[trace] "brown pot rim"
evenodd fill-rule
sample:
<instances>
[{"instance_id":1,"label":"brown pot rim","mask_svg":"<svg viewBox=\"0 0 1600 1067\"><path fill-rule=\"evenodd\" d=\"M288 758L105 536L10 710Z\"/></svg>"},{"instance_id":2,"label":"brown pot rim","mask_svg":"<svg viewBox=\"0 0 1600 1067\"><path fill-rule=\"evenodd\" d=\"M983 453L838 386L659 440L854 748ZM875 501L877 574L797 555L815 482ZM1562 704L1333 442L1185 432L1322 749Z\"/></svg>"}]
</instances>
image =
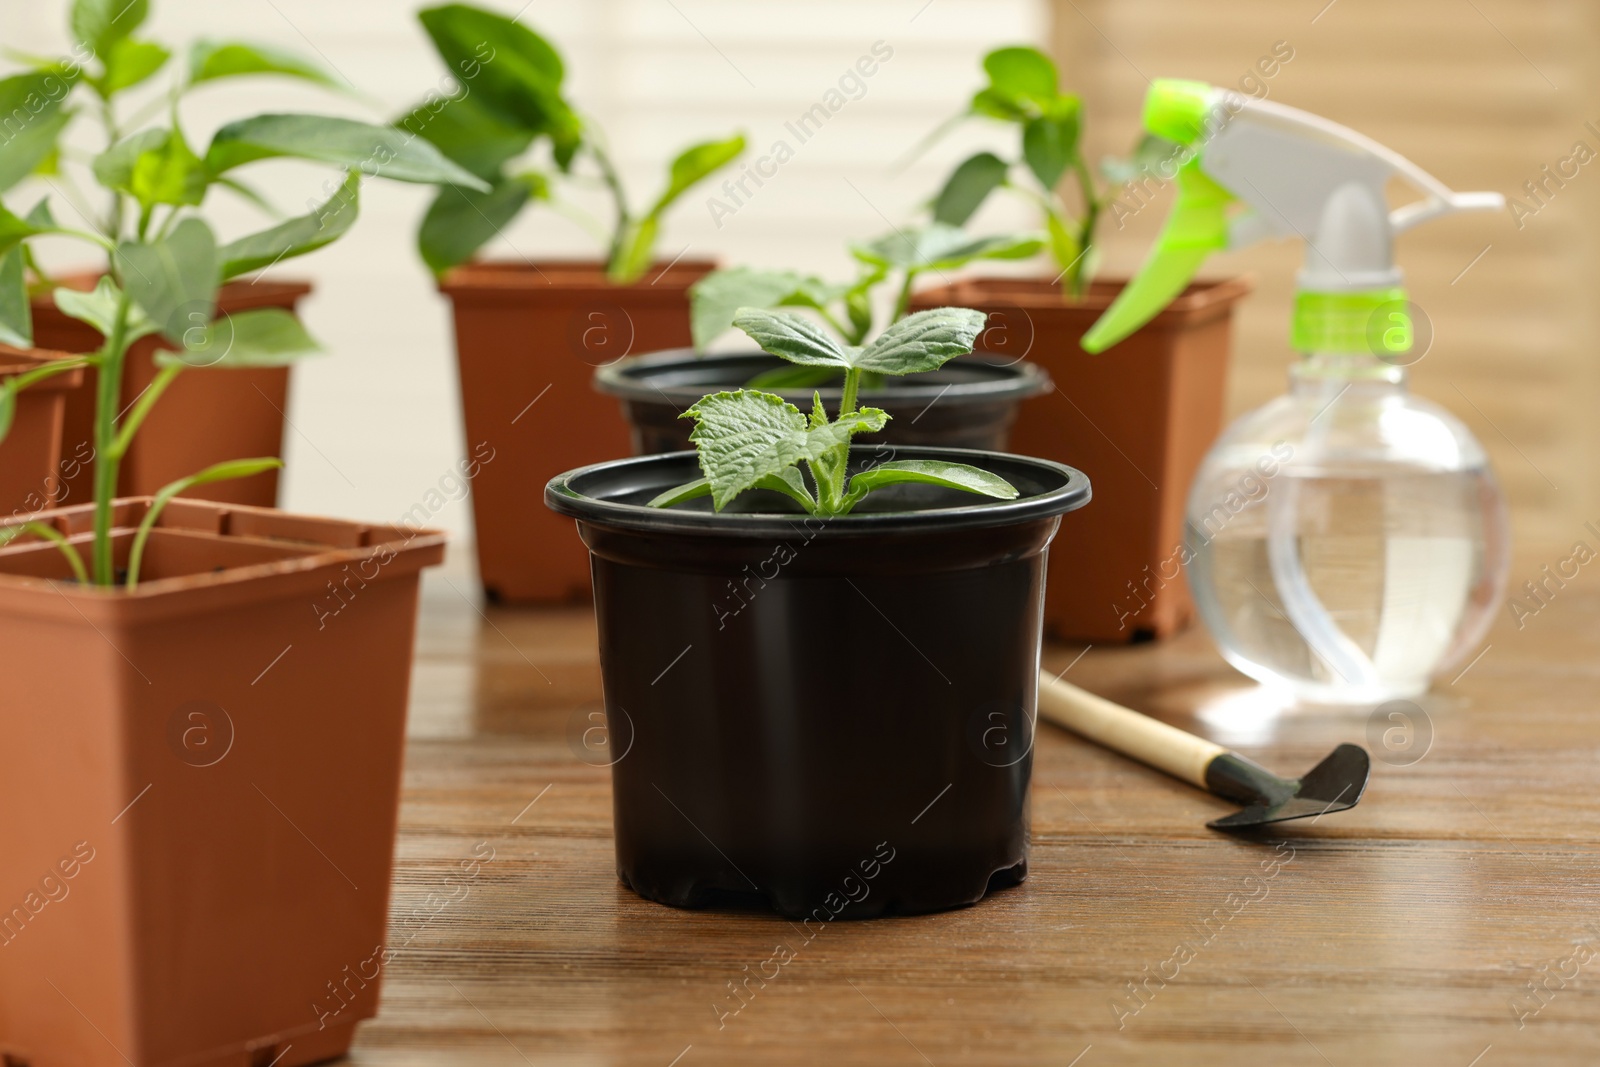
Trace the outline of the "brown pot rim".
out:
<instances>
[{"instance_id":1,"label":"brown pot rim","mask_svg":"<svg viewBox=\"0 0 1600 1067\"><path fill-rule=\"evenodd\" d=\"M71 582L0 572L0 613L123 624L203 612L279 598L291 592L308 594L308 606L324 596L328 575L347 575L349 566L378 560L379 571L365 580L404 576L442 561L447 537L442 532L295 514L274 509L179 498L170 502L154 528L214 542L299 548L304 552L289 558L141 582L135 590L86 588ZM92 539L93 503L33 512L26 520L49 523L84 554ZM154 498L130 497L115 500L114 536L131 536ZM0 548L0 561L27 553L57 553L55 544L26 534Z\"/></svg>"},{"instance_id":2,"label":"brown pot rim","mask_svg":"<svg viewBox=\"0 0 1600 1067\"><path fill-rule=\"evenodd\" d=\"M446 271L437 286L441 292L454 298L491 298L505 293L520 297L543 293L567 295L576 292L627 292L631 295L654 292L678 293L684 286L717 269L717 261L708 259L655 260L638 281L618 286L606 277L604 261L590 258L553 259L492 260L471 261ZM652 286L670 275L673 284L653 291Z\"/></svg>"},{"instance_id":3,"label":"brown pot rim","mask_svg":"<svg viewBox=\"0 0 1600 1067\"><path fill-rule=\"evenodd\" d=\"M70 353L44 349L26 349L0 344L0 380L33 370L51 362L78 358ZM27 392L46 391L67 391L81 387L84 377L83 370L80 368L43 379L28 388Z\"/></svg>"},{"instance_id":4,"label":"brown pot rim","mask_svg":"<svg viewBox=\"0 0 1600 1067\"><path fill-rule=\"evenodd\" d=\"M286 299L298 300L314 291L310 280L262 278L251 282L235 279L225 283L218 289L217 306L223 313L279 304ZM64 287L86 292L91 291L105 272L96 270L78 270L53 275L52 279ZM30 295L32 313L56 319L68 318L56 305L50 293Z\"/></svg>"},{"instance_id":5,"label":"brown pot rim","mask_svg":"<svg viewBox=\"0 0 1600 1067\"><path fill-rule=\"evenodd\" d=\"M1106 276L1095 280L1083 299L1071 301L1064 299L1054 278L1044 275L977 275L915 292L913 301L924 305L946 303L958 305L965 300L1003 300L1027 311L1078 311L1098 314L1106 309L1131 279L1124 276ZM1195 280L1147 324L1145 328L1178 325L1214 316L1229 309L1253 291L1255 278L1247 272L1222 278Z\"/></svg>"}]
</instances>

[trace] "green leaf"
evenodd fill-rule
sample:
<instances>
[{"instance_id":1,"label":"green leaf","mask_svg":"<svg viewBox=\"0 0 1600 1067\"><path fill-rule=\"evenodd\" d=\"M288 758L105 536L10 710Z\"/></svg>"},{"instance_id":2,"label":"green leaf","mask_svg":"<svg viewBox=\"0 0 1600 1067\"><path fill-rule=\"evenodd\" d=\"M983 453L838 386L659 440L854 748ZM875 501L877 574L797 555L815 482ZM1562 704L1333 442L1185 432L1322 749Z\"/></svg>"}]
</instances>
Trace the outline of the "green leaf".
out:
<instances>
[{"instance_id":1,"label":"green leaf","mask_svg":"<svg viewBox=\"0 0 1600 1067\"><path fill-rule=\"evenodd\" d=\"M608 266L607 277L612 284L621 285L631 284L641 278L651 263L659 229L658 218L652 214L631 222L625 227L618 254Z\"/></svg>"},{"instance_id":2,"label":"green leaf","mask_svg":"<svg viewBox=\"0 0 1600 1067\"><path fill-rule=\"evenodd\" d=\"M47 523L35 521L12 527L0 529L0 547L8 544L25 534L30 534L55 545L65 557L77 581L84 585L90 584L90 579L78 550L67 537ZM10 413L4 410L4 395L0 393L0 440L9 429Z\"/></svg>"},{"instance_id":3,"label":"green leaf","mask_svg":"<svg viewBox=\"0 0 1600 1067\"><path fill-rule=\"evenodd\" d=\"M746 388L770 391L810 388L826 384L838 385L842 379L842 369L829 366L784 365L754 376L745 383Z\"/></svg>"},{"instance_id":4,"label":"green leaf","mask_svg":"<svg viewBox=\"0 0 1600 1067\"><path fill-rule=\"evenodd\" d=\"M1082 249L1077 236L1059 215L1052 211L1047 211L1046 216L1050 255L1064 272L1081 257Z\"/></svg>"},{"instance_id":5,"label":"green leaf","mask_svg":"<svg viewBox=\"0 0 1600 1067\"><path fill-rule=\"evenodd\" d=\"M727 139L697 144L682 152L670 165L668 186L648 213L650 217L658 218L677 199L690 188L733 161L745 151L746 141L743 135L737 134Z\"/></svg>"},{"instance_id":6,"label":"green leaf","mask_svg":"<svg viewBox=\"0 0 1600 1067\"><path fill-rule=\"evenodd\" d=\"M22 348L32 348L33 336L30 301L26 283L26 275L22 249L14 248L0 256L0 343Z\"/></svg>"},{"instance_id":7,"label":"green leaf","mask_svg":"<svg viewBox=\"0 0 1600 1067\"><path fill-rule=\"evenodd\" d=\"M741 267L715 271L693 284L690 289L692 334L696 348L702 350L733 325L734 316L743 307L768 308L787 304L821 307L832 295L827 285L818 278L784 270L765 270Z\"/></svg>"},{"instance_id":8,"label":"green leaf","mask_svg":"<svg viewBox=\"0 0 1600 1067\"><path fill-rule=\"evenodd\" d=\"M935 200L933 215L936 221L954 226L963 226L993 190L1005 182L1009 165L991 152L980 152L963 161L952 173Z\"/></svg>"},{"instance_id":9,"label":"green leaf","mask_svg":"<svg viewBox=\"0 0 1600 1067\"><path fill-rule=\"evenodd\" d=\"M294 78L335 89L346 89L345 83L316 63L291 51L263 44L201 40L192 44L189 55L190 83L197 84L232 77L259 75L275 75Z\"/></svg>"},{"instance_id":10,"label":"green leaf","mask_svg":"<svg viewBox=\"0 0 1600 1067\"><path fill-rule=\"evenodd\" d=\"M528 201L533 191L528 180L507 177L484 193L448 184L441 188L424 217L418 235L419 251L426 265L437 274L468 259L512 221Z\"/></svg>"},{"instance_id":11,"label":"green leaf","mask_svg":"<svg viewBox=\"0 0 1600 1067\"><path fill-rule=\"evenodd\" d=\"M144 82L164 66L172 53L158 43L123 38L116 41L102 56L105 72L96 84L103 95L108 96Z\"/></svg>"},{"instance_id":12,"label":"green leaf","mask_svg":"<svg viewBox=\"0 0 1600 1067\"><path fill-rule=\"evenodd\" d=\"M363 174L407 182L427 184L451 183L487 191L488 185L441 154L431 143L395 128L330 116L271 113L226 124L215 134L204 159L212 174L219 174L243 164L262 159L284 157L313 160L361 170Z\"/></svg>"},{"instance_id":13,"label":"green leaf","mask_svg":"<svg viewBox=\"0 0 1600 1067\"><path fill-rule=\"evenodd\" d=\"M167 237L148 242L122 241L115 252L122 279L131 298L166 337L180 344L197 329L203 329L212 321L219 278L217 250L212 232L203 220L192 217L181 220Z\"/></svg>"},{"instance_id":14,"label":"green leaf","mask_svg":"<svg viewBox=\"0 0 1600 1067\"><path fill-rule=\"evenodd\" d=\"M871 491L891 484L914 483L932 484L1005 500L1018 498L1018 490L1008 482L990 472L972 466L936 460L888 461L856 474L851 480L844 508L846 513Z\"/></svg>"},{"instance_id":15,"label":"green leaf","mask_svg":"<svg viewBox=\"0 0 1600 1067\"><path fill-rule=\"evenodd\" d=\"M73 0L69 15L70 26L74 39L86 45L96 54L105 57L116 42L129 36L147 19L149 12L149 0Z\"/></svg>"},{"instance_id":16,"label":"green leaf","mask_svg":"<svg viewBox=\"0 0 1600 1067\"><path fill-rule=\"evenodd\" d=\"M1042 52L1035 48L1015 46L993 50L984 57L983 66L990 80L989 88L1000 96L1010 100L1030 101L1042 105L1054 99L1058 93L1058 75L1053 62Z\"/></svg>"},{"instance_id":17,"label":"green leaf","mask_svg":"<svg viewBox=\"0 0 1600 1067\"><path fill-rule=\"evenodd\" d=\"M240 479L282 467L282 461L275 458L256 458L226 461L216 464L188 477L170 483L158 490L138 528L129 555L125 587L131 591L137 587L145 548L150 534L164 509L172 499L191 488L220 481Z\"/></svg>"},{"instance_id":18,"label":"green leaf","mask_svg":"<svg viewBox=\"0 0 1600 1067\"><path fill-rule=\"evenodd\" d=\"M154 358L158 365L197 368L262 368L286 366L322 350L291 312L280 308L261 308L226 314L207 324L192 329L179 339L181 347L176 351L159 351Z\"/></svg>"},{"instance_id":19,"label":"green leaf","mask_svg":"<svg viewBox=\"0 0 1600 1067\"><path fill-rule=\"evenodd\" d=\"M0 128L5 139L0 154L0 193L10 188L34 172L53 155L60 133L73 114L61 105L71 93L72 81L62 71L52 69L23 73L0 79Z\"/></svg>"},{"instance_id":20,"label":"green leaf","mask_svg":"<svg viewBox=\"0 0 1600 1067\"><path fill-rule=\"evenodd\" d=\"M944 307L919 312L893 323L856 358L855 365L861 369L892 375L903 375L934 370L952 358L970 353L977 338L985 328L986 314L972 309Z\"/></svg>"},{"instance_id":21,"label":"green leaf","mask_svg":"<svg viewBox=\"0 0 1600 1067\"><path fill-rule=\"evenodd\" d=\"M691 500L711 495L712 490L708 480L702 477L663 492L650 500L646 506L657 508L668 507Z\"/></svg>"},{"instance_id":22,"label":"green leaf","mask_svg":"<svg viewBox=\"0 0 1600 1067\"><path fill-rule=\"evenodd\" d=\"M477 97L469 95L457 98L440 97L436 102L420 104L396 122L396 126L435 145L445 156L483 180L492 183L499 179L506 163L524 153L534 140L535 134L503 120L479 103Z\"/></svg>"},{"instance_id":23,"label":"green leaf","mask_svg":"<svg viewBox=\"0 0 1600 1067\"><path fill-rule=\"evenodd\" d=\"M968 107L973 114L1003 121L1019 122L1024 121L1029 117L1028 112L1017 99L988 88L975 92Z\"/></svg>"},{"instance_id":24,"label":"green leaf","mask_svg":"<svg viewBox=\"0 0 1600 1067\"><path fill-rule=\"evenodd\" d=\"M222 280L227 280L250 271L270 266L280 261L309 253L338 239L353 225L359 213L359 172L351 171L337 191L309 214L293 218L270 228L228 243L219 250Z\"/></svg>"},{"instance_id":25,"label":"green leaf","mask_svg":"<svg viewBox=\"0 0 1600 1067\"><path fill-rule=\"evenodd\" d=\"M94 159L93 168L96 179L105 187L132 195L145 210L157 204L195 206L203 200L209 177L205 165L192 151L179 130L153 128L138 132L116 143Z\"/></svg>"},{"instance_id":26,"label":"green leaf","mask_svg":"<svg viewBox=\"0 0 1600 1067\"><path fill-rule=\"evenodd\" d=\"M791 467L775 474L759 480L754 487L781 493L796 501L809 513L815 513L817 505L806 484L803 476L797 468Z\"/></svg>"},{"instance_id":27,"label":"green leaf","mask_svg":"<svg viewBox=\"0 0 1600 1067\"><path fill-rule=\"evenodd\" d=\"M1041 117L1028 120L1023 129L1023 159L1045 190L1053 190L1077 153L1078 115L1074 110L1062 117Z\"/></svg>"},{"instance_id":28,"label":"green leaf","mask_svg":"<svg viewBox=\"0 0 1600 1067\"><path fill-rule=\"evenodd\" d=\"M935 221L924 227L893 232L865 245L852 246L851 252L859 260L873 266L917 272L928 270L953 270L979 259L1010 259L1025 258L1036 253L1044 244L1039 238L1031 235L997 235L986 237L972 237L958 227Z\"/></svg>"},{"instance_id":29,"label":"green leaf","mask_svg":"<svg viewBox=\"0 0 1600 1067\"><path fill-rule=\"evenodd\" d=\"M558 140L572 141L579 135L580 121L560 92L565 68L555 48L540 35L511 18L463 4L450 4L421 11L418 17L452 75L479 95L485 107L505 122L535 134L546 133Z\"/></svg>"},{"instance_id":30,"label":"green leaf","mask_svg":"<svg viewBox=\"0 0 1600 1067\"><path fill-rule=\"evenodd\" d=\"M104 337L111 333L117 307L122 295L120 290L109 276L102 276L91 293L60 286L52 292L54 303L63 314L89 325ZM130 308L129 343L142 337L158 331L141 309L135 305Z\"/></svg>"},{"instance_id":31,"label":"green leaf","mask_svg":"<svg viewBox=\"0 0 1600 1067\"><path fill-rule=\"evenodd\" d=\"M15 249L27 238L48 230L35 225L31 222L14 214L0 203L0 255L4 255Z\"/></svg>"},{"instance_id":32,"label":"green leaf","mask_svg":"<svg viewBox=\"0 0 1600 1067\"><path fill-rule=\"evenodd\" d=\"M684 414L698 423L690 438L697 446L701 468L711 486L714 508L719 511L733 498L767 478L778 477L801 461L816 462L849 439L855 433L877 431L887 422L887 414L877 409L862 409L829 424L813 427L797 407L772 394L743 390L705 396Z\"/></svg>"},{"instance_id":33,"label":"green leaf","mask_svg":"<svg viewBox=\"0 0 1600 1067\"><path fill-rule=\"evenodd\" d=\"M733 324L757 342L764 351L798 364L848 368L854 365L855 351L837 340L822 326L801 315L747 307L736 312Z\"/></svg>"}]
</instances>

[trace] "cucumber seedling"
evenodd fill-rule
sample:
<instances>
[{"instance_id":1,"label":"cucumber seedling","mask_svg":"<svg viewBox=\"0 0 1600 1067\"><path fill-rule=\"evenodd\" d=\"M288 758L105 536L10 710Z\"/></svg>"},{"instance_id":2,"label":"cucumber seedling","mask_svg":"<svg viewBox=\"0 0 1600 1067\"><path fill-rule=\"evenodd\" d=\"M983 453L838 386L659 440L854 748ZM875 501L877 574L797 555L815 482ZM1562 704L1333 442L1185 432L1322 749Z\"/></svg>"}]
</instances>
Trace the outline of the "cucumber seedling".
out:
<instances>
[{"instance_id":1,"label":"cucumber seedling","mask_svg":"<svg viewBox=\"0 0 1600 1067\"><path fill-rule=\"evenodd\" d=\"M691 435L704 476L655 497L649 506L664 507L709 495L717 512L746 490L764 489L782 493L811 515L834 516L848 514L873 490L898 483L925 483L1001 499L1015 499L1018 490L998 476L973 466L939 460L888 461L851 474L848 469L850 442L856 434L880 431L890 418L881 408L857 408L857 396L866 374L898 376L934 370L956 356L970 353L986 322L983 312L962 308L939 308L920 312L893 323L868 345L843 344L816 322L797 314L749 307L737 310L732 322L767 351L796 365L842 373L844 384L839 411L831 420L817 392L809 416L777 395L750 388L707 395L682 415L698 424Z\"/></svg>"}]
</instances>

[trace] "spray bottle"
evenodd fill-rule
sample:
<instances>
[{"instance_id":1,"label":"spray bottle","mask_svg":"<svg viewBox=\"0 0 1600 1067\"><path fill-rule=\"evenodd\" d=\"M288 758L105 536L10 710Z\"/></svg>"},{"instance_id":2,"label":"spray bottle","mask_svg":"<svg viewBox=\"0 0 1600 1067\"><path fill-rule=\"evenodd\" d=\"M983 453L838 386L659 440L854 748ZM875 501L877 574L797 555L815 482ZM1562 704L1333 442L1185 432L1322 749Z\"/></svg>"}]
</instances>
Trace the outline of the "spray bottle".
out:
<instances>
[{"instance_id":1,"label":"spray bottle","mask_svg":"<svg viewBox=\"0 0 1600 1067\"><path fill-rule=\"evenodd\" d=\"M1147 94L1144 122L1150 132L1180 144L1175 204L1149 261L1082 340L1087 352L1101 352L1138 329L1184 289L1209 253L1275 237L1305 240L1306 258L1298 277L1290 344L1302 357L1290 372L1290 393L1238 419L1214 445L1196 476L1188 501L1184 560L1197 607L1225 657L1244 673L1314 703L1375 703L1414 696L1473 651L1487 629L1505 584L1509 547L1504 501L1482 447L1466 427L1446 410L1407 392L1406 368L1427 352L1432 330L1407 298L1392 250L1394 235L1447 214L1503 207L1497 193L1456 193L1404 158L1357 132L1302 111L1187 81L1157 81ZM1390 211L1384 188L1393 177L1416 189L1422 199Z\"/></svg>"}]
</instances>

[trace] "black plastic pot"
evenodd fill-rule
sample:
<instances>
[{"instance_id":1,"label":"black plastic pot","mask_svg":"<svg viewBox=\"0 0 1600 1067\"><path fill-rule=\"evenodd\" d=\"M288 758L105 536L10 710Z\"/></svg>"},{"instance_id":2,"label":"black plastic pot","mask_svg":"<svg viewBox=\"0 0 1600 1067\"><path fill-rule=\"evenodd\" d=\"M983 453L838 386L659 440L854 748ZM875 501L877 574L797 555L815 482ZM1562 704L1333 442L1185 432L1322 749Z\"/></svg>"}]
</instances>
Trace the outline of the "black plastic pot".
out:
<instances>
[{"instance_id":1,"label":"black plastic pot","mask_svg":"<svg viewBox=\"0 0 1600 1067\"><path fill-rule=\"evenodd\" d=\"M1003 454L934 448L860 446L851 457L856 468L887 458L942 458L973 464L1005 477L1022 492L1017 501L997 502L931 486L898 486L870 495L857 512L830 520L806 517L785 497L763 491L746 492L718 516L703 499L669 510L648 509L645 500L700 473L692 452L622 460L571 471L551 481L544 497L551 509L574 518L591 555L613 778L617 865L622 881L646 898L683 908L762 899L784 915L817 920L926 912L975 903L989 890L1021 883L1027 872L1027 813L1046 551L1063 514L1089 501L1086 476L1059 463Z\"/></svg>"},{"instance_id":2,"label":"black plastic pot","mask_svg":"<svg viewBox=\"0 0 1600 1067\"><path fill-rule=\"evenodd\" d=\"M885 387L861 392L860 404L885 409L892 419L881 435L857 437L860 442L1003 450L1021 401L1050 391L1053 383L1035 364L981 356L957 358L935 372L885 380ZM758 374L793 365L760 351L708 355L686 348L626 359L600 368L594 375L595 389L618 398L631 428L635 453L640 455L679 451L690 447L691 422L678 416L707 393L743 387ZM814 389L776 390L803 410L810 411ZM835 386L820 389L828 410L837 410L842 388Z\"/></svg>"}]
</instances>

